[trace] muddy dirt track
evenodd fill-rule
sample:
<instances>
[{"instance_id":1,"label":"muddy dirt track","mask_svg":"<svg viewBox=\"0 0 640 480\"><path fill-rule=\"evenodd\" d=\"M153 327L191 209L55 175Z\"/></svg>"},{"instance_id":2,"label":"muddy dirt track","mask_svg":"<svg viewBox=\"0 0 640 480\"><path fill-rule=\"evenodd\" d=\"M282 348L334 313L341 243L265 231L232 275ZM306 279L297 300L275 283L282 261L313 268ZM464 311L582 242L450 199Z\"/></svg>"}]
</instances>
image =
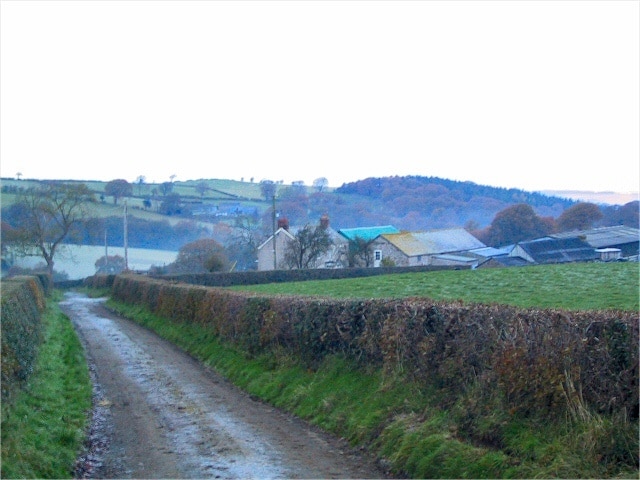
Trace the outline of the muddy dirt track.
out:
<instances>
[{"instance_id":1,"label":"muddy dirt track","mask_svg":"<svg viewBox=\"0 0 640 480\"><path fill-rule=\"evenodd\" d=\"M72 321L85 347L94 383L94 409L88 449L78 461L76 477L93 478L209 478L235 479L302 478L387 478L370 457L353 450L344 442L326 434L298 419L253 399L172 345L146 329L107 310L102 299L91 299L77 292L68 292L59 306Z\"/></svg>"}]
</instances>

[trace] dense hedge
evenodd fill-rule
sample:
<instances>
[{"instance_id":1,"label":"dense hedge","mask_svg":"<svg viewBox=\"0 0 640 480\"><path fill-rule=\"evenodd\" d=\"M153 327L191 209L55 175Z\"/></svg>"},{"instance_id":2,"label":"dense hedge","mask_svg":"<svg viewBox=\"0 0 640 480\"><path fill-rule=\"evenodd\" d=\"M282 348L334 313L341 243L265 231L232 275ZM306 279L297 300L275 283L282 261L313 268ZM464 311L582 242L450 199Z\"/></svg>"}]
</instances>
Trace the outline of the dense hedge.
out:
<instances>
[{"instance_id":1,"label":"dense hedge","mask_svg":"<svg viewBox=\"0 0 640 480\"><path fill-rule=\"evenodd\" d=\"M178 281L186 283L208 286L227 286L287 282L314 280L322 280L364 277L397 273L412 273L430 271L469 269L471 267L451 266L414 266L410 267L351 268L325 269L305 269L283 270L236 272L225 272L190 274L162 275L151 275L155 278L171 281Z\"/></svg>"},{"instance_id":2,"label":"dense hedge","mask_svg":"<svg viewBox=\"0 0 640 480\"><path fill-rule=\"evenodd\" d=\"M42 339L42 332L41 315L46 305L45 290L49 284L47 277L22 276L2 280L1 317L1 378L2 382L1 397L3 403L9 400L27 379L32 372L37 355L37 351ZM41 284L44 278L45 285Z\"/></svg>"},{"instance_id":3,"label":"dense hedge","mask_svg":"<svg viewBox=\"0 0 640 480\"><path fill-rule=\"evenodd\" d=\"M241 346L252 354L285 351L298 357L312 369L328 355L340 353L364 365L379 366L389 373L402 372L417 380L436 386L453 402L459 394L472 387L478 389L478 395L498 392L511 411L524 414L583 415L589 409L604 413L622 412L632 419L638 417L638 316L635 312L613 311L567 311L556 309L523 309L507 306L432 301L428 299L372 300L343 300L290 296L269 296L175 283L131 275L115 276L112 290L113 298L124 302L143 305L156 314L175 321L196 323Z\"/></svg>"},{"instance_id":4,"label":"dense hedge","mask_svg":"<svg viewBox=\"0 0 640 480\"><path fill-rule=\"evenodd\" d=\"M117 275L109 274L111 275L97 275L85 278L82 282L83 285L92 288L111 288Z\"/></svg>"}]
</instances>

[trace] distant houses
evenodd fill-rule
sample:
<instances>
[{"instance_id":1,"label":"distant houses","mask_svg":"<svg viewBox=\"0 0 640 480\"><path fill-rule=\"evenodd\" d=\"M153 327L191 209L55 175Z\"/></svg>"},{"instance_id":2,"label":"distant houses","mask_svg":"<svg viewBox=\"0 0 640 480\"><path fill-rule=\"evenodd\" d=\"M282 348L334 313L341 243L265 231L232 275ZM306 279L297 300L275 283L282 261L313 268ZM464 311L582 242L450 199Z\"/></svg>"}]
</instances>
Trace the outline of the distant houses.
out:
<instances>
[{"instance_id":1,"label":"distant houses","mask_svg":"<svg viewBox=\"0 0 640 480\"><path fill-rule=\"evenodd\" d=\"M328 217L324 216L320 223L327 229L333 243L332 249L318 260L315 268L344 268L348 266L348 254L350 242L365 241L373 256L372 267L391 266L450 266L469 268L503 267L558 263L621 260L625 259L638 260L640 230L624 226L595 228L588 230L555 234L499 248L488 247L463 228L450 228L411 232L400 231L391 225L333 230L329 225ZM282 224L258 249L258 270L270 270L283 268L281 260L289 242L295 240L295 233L290 231L288 224Z\"/></svg>"},{"instance_id":2,"label":"distant houses","mask_svg":"<svg viewBox=\"0 0 640 480\"><path fill-rule=\"evenodd\" d=\"M278 223L278 227L274 234L257 247L257 267L258 271L275 270L283 268L283 255L289 243L295 240L295 236L289 232L289 226L288 222L281 219Z\"/></svg>"},{"instance_id":3,"label":"distant houses","mask_svg":"<svg viewBox=\"0 0 640 480\"><path fill-rule=\"evenodd\" d=\"M290 242L295 241L295 233L297 229L290 230L289 222L285 219L278 220L278 227L275 233L267 238L257 249L257 269L260 271L281 269L285 268L284 261L284 254ZM315 268L344 268L348 266L347 260L348 240L330 227L329 216L324 215L320 218L319 226L325 230L332 242L328 252L317 259Z\"/></svg>"},{"instance_id":4,"label":"distant houses","mask_svg":"<svg viewBox=\"0 0 640 480\"><path fill-rule=\"evenodd\" d=\"M481 257L465 254L467 250L486 247L483 243L462 228L441 229L429 231L413 232L402 232L390 225L334 230L328 225L328 217L323 217L320 222L327 230L333 243L329 252L322 256L316 264L316 268L348 268L348 251L350 242L364 241L372 251L373 259L373 267L388 266L450 265L473 268L477 266ZM286 221L280 223L274 235L272 235L258 247L258 270L271 270L284 268L283 259L288 243L295 240L295 232L291 231Z\"/></svg>"}]
</instances>

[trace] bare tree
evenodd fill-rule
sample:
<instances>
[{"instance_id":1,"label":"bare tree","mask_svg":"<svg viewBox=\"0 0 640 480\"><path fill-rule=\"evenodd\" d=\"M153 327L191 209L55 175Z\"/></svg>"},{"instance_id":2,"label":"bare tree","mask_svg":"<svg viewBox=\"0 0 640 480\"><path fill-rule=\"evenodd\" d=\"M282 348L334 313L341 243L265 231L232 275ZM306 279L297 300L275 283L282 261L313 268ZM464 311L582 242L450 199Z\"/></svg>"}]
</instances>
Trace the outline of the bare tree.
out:
<instances>
[{"instance_id":1,"label":"bare tree","mask_svg":"<svg viewBox=\"0 0 640 480\"><path fill-rule=\"evenodd\" d=\"M257 215L252 216L250 215L236 218L233 230L232 238L227 246L227 253L230 260L236 263L236 268L243 271L256 269L257 255L257 249L260 242L261 234L261 226Z\"/></svg>"},{"instance_id":2,"label":"bare tree","mask_svg":"<svg viewBox=\"0 0 640 480\"><path fill-rule=\"evenodd\" d=\"M295 239L288 244L285 250L283 262L288 268L297 269L303 269L316 268L318 259L323 255L328 252L332 244L332 240L324 227L320 226L313 227L307 224L294 235Z\"/></svg>"},{"instance_id":3,"label":"bare tree","mask_svg":"<svg viewBox=\"0 0 640 480\"><path fill-rule=\"evenodd\" d=\"M266 201L271 201L275 195L277 187L275 183L271 180L262 180L260 183L261 192Z\"/></svg>"},{"instance_id":4,"label":"bare tree","mask_svg":"<svg viewBox=\"0 0 640 480\"><path fill-rule=\"evenodd\" d=\"M160 186L160 190L163 196L166 196L173 191L173 186L174 186L172 182L163 182Z\"/></svg>"},{"instance_id":5,"label":"bare tree","mask_svg":"<svg viewBox=\"0 0 640 480\"><path fill-rule=\"evenodd\" d=\"M136 184L138 185L138 195L140 195L142 194L142 190L146 180L146 177L143 175L139 175L136 180Z\"/></svg>"},{"instance_id":6,"label":"bare tree","mask_svg":"<svg viewBox=\"0 0 640 480\"><path fill-rule=\"evenodd\" d=\"M202 198L205 194L210 188L207 182L202 181L197 183L194 188L199 193Z\"/></svg>"},{"instance_id":7,"label":"bare tree","mask_svg":"<svg viewBox=\"0 0 640 480\"><path fill-rule=\"evenodd\" d=\"M371 267L373 264L373 252L371 247L373 240L367 241L360 237L356 237L354 240L349 242L348 263L350 267Z\"/></svg>"},{"instance_id":8,"label":"bare tree","mask_svg":"<svg viewBox=\"0 0 640 480\"><path fill-rule=\"evenodd\" d=\"M60 245L69 235L75 225L87 218L86 206L88 201L93 201L93 195L85 184L66 184L54 182L48 182L27 190L18 198L18 205L22 210L19 224L15 226L19 233L17 243L18 253L24 256L40 256L45 260L48 273L52 275L54 267L54 257Z\"/></svg>"},{"instance_id":9,"label":"bare tree","mask_svg":"<svg viewBox=\"0 0 640 480\"><path fill-rule=\"evenodd\" d=\"M324 188L326 188L327 187L329 182L328 182L327 178L323 177L322 177L315 179L313 182L313 186L318 192L322 192Z\"/></svg>"}]
</instances>

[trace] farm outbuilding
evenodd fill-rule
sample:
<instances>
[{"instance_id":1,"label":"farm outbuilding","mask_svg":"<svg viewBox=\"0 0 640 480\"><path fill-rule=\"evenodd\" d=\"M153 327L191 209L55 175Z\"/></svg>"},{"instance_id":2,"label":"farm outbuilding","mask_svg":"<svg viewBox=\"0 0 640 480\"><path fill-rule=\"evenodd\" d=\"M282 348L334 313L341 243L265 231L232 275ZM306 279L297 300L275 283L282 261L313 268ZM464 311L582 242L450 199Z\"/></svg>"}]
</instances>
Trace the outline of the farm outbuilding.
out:
<instances>
[{"instance_id":1,"label":"farm outbuilding","mask_svg":"<svg viewBox=\"0 0 640 480\"><path fill-rule=\"evenodd\" d=\"M401 232L395 227L391 225L386 225L384 226L363 227L355 228L338 229L338 233L351 242L357 241L355 239L360 239L366 242L370 241L382 234L395 233Z\"/></svg>"},{"instance_id":2,"label":"farm outbuilding","mask_svg":"<svg viewBox=\"0 0 640 480\"><path fill-rule=\"evenodd\" d=\"M600 260L605 262L612 261L616 261L621 259L621 250L618 248L602 248L600 249L596 249L596 253L598 254Z\"/></svg>"},{"instance_id":3,"label":"farm outbuilding","mask_svg":"<svg viewBox=\"0 0 640 480\"><path fill-rule=\"evenodd\" d=\"M578 237L582 238L595 249L614 248L620 249L620 253L621 257L626 257L637 256L640 252L640 230L636 228L621 225L617 226L602 227L585 230L559 233L550 236L554 238L561 238Z\"/></svg>"},{"instance_id":4,"label":"farm outbuilding","mask_svg":"<svg viewBox=\"0 0 640 480\"><path fill-rule=\"evenodd\" d=\"M562 263L592 261L597 259L597 255L594 248L583 239L578 237L562 238L543 237L538 239L518 243L511 251L509 256L514 257L519 257L531 263L538 264Z\"/></svg>"},{"instance_id":5,"label":"farm outbuilding","mask_svg":"<svg viewBox=\"0 0 640 480\"><path fill-rule=\"evenodd\" d=\"M372 243L372 248L376 254L375 257L381 259L387 258L396 266L441 265L456 265L474 268L479 262L477 258L465 252L469 250L486 247L483 243L463 228L451 228L414 232L391 233L379 235Z\"/></svg>"}]
</instances>

